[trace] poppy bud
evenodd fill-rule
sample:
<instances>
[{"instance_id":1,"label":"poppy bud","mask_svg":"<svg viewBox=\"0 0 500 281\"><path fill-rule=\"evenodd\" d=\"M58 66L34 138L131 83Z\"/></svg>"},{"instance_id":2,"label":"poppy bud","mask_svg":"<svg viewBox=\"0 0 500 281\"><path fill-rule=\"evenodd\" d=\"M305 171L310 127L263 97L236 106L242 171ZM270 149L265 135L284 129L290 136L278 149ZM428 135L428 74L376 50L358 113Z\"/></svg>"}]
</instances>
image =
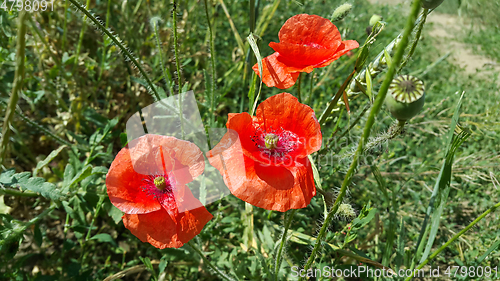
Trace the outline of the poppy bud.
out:
<instances>
[{"instance_id":1,"label":"poppy bud","mask_svg":"<svg viewBox=\"0 0 500 281\"><path fill-rule=\"evenodd\" d=\"M410 119L416 115L423 108L425 97L424 83L417 78L407 75L402 75L392 80L385 101L386 105L393 117L401 121L405 121Z\"/></svg>"},{"instance_id":2,"label":"poppy bud","mask_svg":"<svg viewBox=\"0 0 500 281\"><path fill-rule=\"evenodd\" d=\"M379 15L374 14L374 16L373 14L369 21L369 25L372 26L373 26L378 22L383 20L383 18Z\"/></svg>"},{"instance_id":3,"label":"poppy bud","mask_svg":"<svg viewBox=\"0 0 500 281\"><path fill-rule=\"evenodd\" d=\"M348 15L352 8L352 5L348 3L346 3L339 6L339 7L335 9L332 15L331 20L333 22L339 21L343 19Z\"/></svg>"},{"instance_id":4,"label":"poppy bud","mask_svg":"<svg viewBox=\"0 0 500 281\"><path fill-rule=\"evenodd\" d=\"M421 3L423 8L428 9L433 9L439 6L444 0L422 0L422 2Z\"/></svg>"}]
</instances>

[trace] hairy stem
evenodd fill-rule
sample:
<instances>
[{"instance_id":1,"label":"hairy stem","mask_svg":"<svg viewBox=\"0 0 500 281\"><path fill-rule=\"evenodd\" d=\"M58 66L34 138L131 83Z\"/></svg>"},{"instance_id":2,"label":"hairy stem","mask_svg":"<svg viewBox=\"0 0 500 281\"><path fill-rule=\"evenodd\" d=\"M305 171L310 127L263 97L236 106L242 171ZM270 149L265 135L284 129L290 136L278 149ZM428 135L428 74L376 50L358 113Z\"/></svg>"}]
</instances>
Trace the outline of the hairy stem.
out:
<instances>
[{"instance_id":1,"label":"hairy stem","mask_svg":"<svg viewBox=\"0 0 500 281\"><path fill-rule=\"evenodd\" d=\"M414 41L412 43L411 48L409 52L406 56L401 65L398 71L398 73L400 73L412 56L417 46L426 20L429 10L424 8L423 11L422 15L422 19L419 24L417 30Z\"/></svg>"},{"instance_id":2,"label":"hairy stem","mask_svg":"<svg viewBox=\"0 0 500 281\"><path fill-rule=\"evenodd\" d=\"M358 166L359 158L364 150L364 146L368 139L377 114L380 110L387 93L390 84L403 55L405 49L408 44L410 34L411 34L414 24L420 8L421 0L416 0L413 4L411 12L407 20L401 41L393 58L393 62L390 66L371 110L363 132L363 134L352 162L342 184L339 194L334 204L328 213L317 237L313 250L304 267L306 271L310 268L315 259L324 238L326 231L344 198L347 188L350 184L353 176Z\"/></svg>"},{"instance_id":3,"label":"hairy stem","mask_svg":"<svg viewBox=\"0 0 500 281\"><path fill-rule=\"evenodd\" d=\"M149 86L149 89L157 100L160 100L161 98L158 93L155 86L138 60L132 53L129 49L125 47L121 40L116 36L115 36L104 26L102 22L97 19L91 12L84 7L76 0L69 0L76 8L90 19L100 31L107 35L112 41L122 52L125 57L132 62L133 65L137 68L140 73L144 78Z\"/></svg>"},{"instance_id":4,"label":"hairy stem","mask_svg":"<svg viewBox=\"0 0 500 281\"><path fill-rule=\"evenodd\" d=\"M285 213L285 220L283 234L282 234L280 246L278 250L277 256L275 262L275 280L277 281L278 279L279 270L281 266L282 258L282 252L287 239L287 233L297 209L294 209L289 212Z\"/></svg>"}]
</instances>

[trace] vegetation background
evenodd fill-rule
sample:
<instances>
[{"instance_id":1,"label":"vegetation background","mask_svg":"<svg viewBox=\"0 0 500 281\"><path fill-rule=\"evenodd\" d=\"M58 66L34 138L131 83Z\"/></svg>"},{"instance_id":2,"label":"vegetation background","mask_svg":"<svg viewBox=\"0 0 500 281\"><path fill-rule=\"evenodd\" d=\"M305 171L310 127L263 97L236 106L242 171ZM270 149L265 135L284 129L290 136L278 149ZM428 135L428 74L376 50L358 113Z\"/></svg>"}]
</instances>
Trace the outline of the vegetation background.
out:
<instances>
[{"instance_id":1,"label":"vegetation background","mask_svg":"<svg viewBox=\"0 0 500 281\"><path fill-rule=\"evenodd\" d=\"M219 280L190 247L160 250L140 241L122 225L121 212L109 203L104 182L107 168L126 141L125 124L131 115L154 101L143 76L124 58L124 54L68 1L54 1L54 11L28 13L25 55L25 80L10 127L7 156L3 163L5 170L0 176L0 279L4 280L150 280ZM444 204L433 252L499 200L500 150L500 103L499 78L500 2L483 0L447 0L430 15L451 19L452 25L443 28L440 22L428 21L414 56L402 73L415 75L424 81L426 88L426 104L423 111L408 123L404 134L367 153L372 162L362 162L349 189L348 201L356 211L357 221L339 217L329 227L325 246L316 260L316 267L335 265L340 268L359 263L362 257L391 268L410 267L427 207L446 152L446 134L461 93L465 91L459 125L472 131L472 136L455 152L449 197ZM251 104L248 97L255 59L245 39L251 30L261 38L258 42L262 56L272 54L269 42L277 42L279 28L291 16L301 13L316 14L327 18L343 1L264 0L260 1L228 0L208 1L208 11L215 44L211 49L204 1L187 0L178 2L175 11L181 72L177 74L175 65L172 12L174 7L169 1L87 0L86 4L126 45L135 55L161 93L179 92L173 81L182 80L182 89L195 91L202 117L210 127L224 127L228 113L248 111ZM276 247L280 241L284 214L253 208L253 228L249 227L245 203L231 195L206 207L215 217L194 240L219 268L244 280L269 279ZM349 102L350 114L344 109L322 129L325 140L333 133L332 144L327 152L333 161L318 164L323 189L333 195L341 185L366 117L362 113L368 99L361 94ZM492 212L433 259L431 266L499 266L499 213ZM344 39L355 39L361 44L367 39L366 29L373 14L379 14L387 24L370 51L369 62L402 31L410 2L391 0L397 4L373 3L363 0L350 0L354 10L343 20L336 23ZM281 276L292 278L290 266L301 266L324 219L323 199L318 194L308 207L297 212L292 223ZM318 116L352 70L357 56L356 51L329 66L302 77L302 93ZM14 81L16 62L17 11L0 10L0 107L6 111ZM372 136L382 134L393 123L390 114L383 108L376 121ZM263 87L261 100L283 91L278 89ZM255 3L256 25L252 25L250 4ZM381 85L383 74L373 80L375 90ZM489 64L469 67L480 57ZM464 53L475 59L464 66ZM375 177L370 166L378 167L381 177ZM217 98L213 107L210 98L213 90ZM213 73L210 54L216 59ZM295 95L298 90L295 86L287 91Z\"/></svg>"}]
</instances>

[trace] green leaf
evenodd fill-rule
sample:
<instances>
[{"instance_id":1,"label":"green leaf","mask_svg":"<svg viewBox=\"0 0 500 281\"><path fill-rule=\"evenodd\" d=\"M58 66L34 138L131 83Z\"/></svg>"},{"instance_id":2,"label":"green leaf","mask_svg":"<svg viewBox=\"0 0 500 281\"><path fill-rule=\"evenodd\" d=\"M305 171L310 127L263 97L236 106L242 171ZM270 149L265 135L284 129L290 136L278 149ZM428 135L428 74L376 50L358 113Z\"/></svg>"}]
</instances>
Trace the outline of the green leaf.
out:
<instances>
[{"instance_id":1,"label":"green leaf","mask_svg":"<svg viewBox=\"0 0 500 281\"><path fill-rule=\"evenodd\" d=\"M262 62L262 58L259 51L258 46L254 38L254 36L252 33L246 38L250 45L256 57L258 66L259 72L262 78L263 69ZM259 91L255 100L253 99L254 93L249 93L249 99L251 94L252 97L251 100L253 104L250 113L252 116L255 111L261 92L262 86L262 80L261 78L260 81ZM252 83L255 84L255 81Z\"/></svg>"},{"instance_id":2,"label":"green leaf","mask_svg":"<svg viewBox=\"0 0 500 281\"><path fill-rule=\"evenodd\" d=\"M427 259L429 255L439 228L440 219L448 198L449 192L451 188L450 184L452 172L452 167L454 155L459 146L471 135L471 130L460 130L460 134L457 136L453 136L458 123L460 108L464 94L463 92L457 104L451 123L447 141L445 161L443 163L435 185L432 194L421 231L427 228L427 221L432 213L431 226L429 233L429 237L423 254L421 258L420 263ZM437 204L438 208L434 208ZM418 240L423 241L423 238Z\"/></svg>"},{"instance_id":3,"label":"green leaf","mask_svg":"<svg viewBox=\"0 0 500 281\"><path fill-rule=\"evenodd\" d=\"M97 234L91 238L89 239L92 240L97 240L98 242L105 243L109 243L116 247L118 247L118 246L115 241L110 234L104 233L99 233L101 234Z\"/></svg>"},{"instance_id":4,"label":"green leaf","mask_svg":"<svg viewBox=\"0 0 500 281\"><path fill-rule=\"evenodd\" d=\"M391 57L385 48L384 49L384 56L386 60L387 66L389 69L392 64L392 59Z\"/></svg>"},{"instance_id":5,"label":"green leaf","mask_svg":"<svg viewBox=\"0 0 500 281\"><path fill-rule=\"evenodd\" d=\"M388 202L390 201L386 186L385 180L383 178L380 172L380 171L376 165L371 165L370 167L373 174L376 180L378 185L377 185L384 195L384 196Z\"/></svg>"},{"instance_id":6,"label":"green leaf","mask_svg":"<svg viewBox=\"0 0 500 281\"><path fill-rule=\"evenodd\" d=\"M366 68L365 73L365 78L367 87L366 88L366 93L372 103L373 103L373 90L372 79L371 74L369 68Z\"/></svg>"},{"instance_id":7,"label":"green leaf","mask_svg":"<svg viewBox=\"0 0 500 281\"><path fill-rule=\"evenodd\" d=\"M476 264L479 265L489 254L498 249L499 249L500 245L500 240L499 238L496 242L495 241L486 252L476 260Z\"/></svg>"},{"instance_id":8,"label":"green leaf","mask_svg":"<svg viewBox=\"0 0 500 281\"><path fill-rule=\"evenodd\" d=\"M38 162L36 167L33 173L33 176L36 176L38 173L38 171L54 160L57 156L63 149L67 147L66 145L62 145L57 149L53 151L42 161Z\"/></svg>"},{"instance_id":9,"label":"green leaf","mask_svg":"<svg viewBox=\"0 0 500 281\"><path fill-rule=\"evenodd\" d=\"M10 187L17 187L23 190L29 190L40 194L44 197L54 200L58 201L67 195L57 189L55 185L51 183L45 182L45 179L40 177L30 177L31 173L29 172L24 172L16 174L13 174L14 170L8 170L0 175L0 184Z\"/></svg>"}]
</instances>

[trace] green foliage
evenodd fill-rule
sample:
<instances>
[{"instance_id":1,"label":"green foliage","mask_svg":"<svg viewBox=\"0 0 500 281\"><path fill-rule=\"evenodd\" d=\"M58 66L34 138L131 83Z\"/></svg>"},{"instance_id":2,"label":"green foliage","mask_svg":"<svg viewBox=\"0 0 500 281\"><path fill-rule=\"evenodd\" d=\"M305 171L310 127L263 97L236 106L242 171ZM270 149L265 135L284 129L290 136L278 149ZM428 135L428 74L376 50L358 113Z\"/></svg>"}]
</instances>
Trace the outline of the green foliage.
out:
<instances>
[{"instance_id":1,"label":"green foliage","mask_svg":"<svg viewBox=\"0 0 500 281\"><path fill-rule=\"evenodd\" d=\"M287 18L300 13L316 14L328 18L343 1L234 1L206 1L206 7L198 1L176 1L178 56L174 56L172 3L149 1L122 2L93 1L88 9L54 1L54 12L39 12L30 14L25 61L26 75L12 122L8 149L10 157L3 163L7 169L0 172L0 280L102 280L111 276L125 280L218 280L224 278L207 264L212 264L230 277L245 280L268 280L275 277L275 263L283 232L284 214L253 208L250 213L241 200L230 195L206 207L215 216L192 242L206 259L188 245L178 249L156 249L133 236L121 223L122 212L112 205L107 196L105 182L108 168L119 150L127 144L126 123L129 117L157 99L166 97L177 91L193 90L206 126L224 128L228 113L249 112L265 98L284 91L263 86L256 95L258 78L250 68L261 58L272 53L269 42L279 42L278 31ZM359 211L354 219L336 219L328 226L324 240L317 242L317 235L342 183L367 118L366 113L378 93L385 71L372 76L370 64L379 53L388 67L394 62L386 47L403 29L405 6L373 5L364 0L353 0L351 12L336 24L344 40L356 40L364 45L330 65L303 76L301 92L310 94L307 102L320 118L324 140L321 152L310 156L318 193L309 206L296 212L288 230L278 275L282 279L293 279L291 267L302 267L316 242L321 248L312 267L328 266L339 269L360 263L376 268L406 269L430 255L484 211L499 201L498 184L500 120L497 72L485 77L468 74L454 64L433 37L427 22L415 52L401 73L415 75L425 82L426 104L423 110L405 126L405 132L391 139L387 138L363 153L344 202ZM432 266L495 266L500 260L498 214L491 213L431 261ZM473 25L456 38L473 44L479 52L499 61L497 0L444 1L435 12L459 13ZM17 12L0 10L0 106L4 112L14 83ZM385 134L393 121L387 109L383 108L372 128L374 139ZM356 95L349 100L349 111L335 107L353 81L365 95ZM383 17L372 29L373 35L368 37L366 29L374 13ZM455 92L466 92L459 112ZM96 28L83 28L84 15ZM297 96L297 87L285 90ZM101 23L93 14L110 20ZM355 79L364 70L364 81ZM173 86L178 77L185 84ZM254 14L250 12L249 3L255 4ZM455 123L461 131L454 134Z\"/></svg>"}]
</instances>

